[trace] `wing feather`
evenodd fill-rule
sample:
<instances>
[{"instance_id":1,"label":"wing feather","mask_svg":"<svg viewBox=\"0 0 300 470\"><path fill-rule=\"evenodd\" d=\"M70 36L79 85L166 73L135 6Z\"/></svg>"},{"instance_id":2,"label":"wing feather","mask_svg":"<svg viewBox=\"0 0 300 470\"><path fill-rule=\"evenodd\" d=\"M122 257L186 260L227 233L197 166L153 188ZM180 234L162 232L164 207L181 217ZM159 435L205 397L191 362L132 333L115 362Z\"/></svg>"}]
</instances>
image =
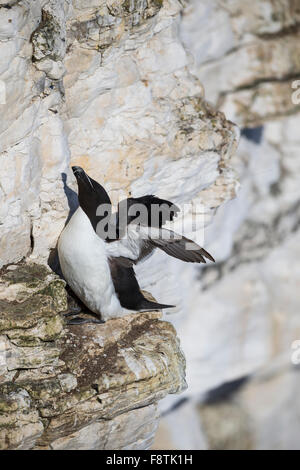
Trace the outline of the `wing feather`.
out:
<instances>
[{"instance_id":1,"label":"wing feather","mask_svg":"<svg viewBox=\"0 0 300 470\"><path fill-rule=\"evenodd\" d=\"M112 243L108 245L109 256L117 261L121 265L125 267L130 267L149 257L156 248L160 249L170 256L186 262L195 263L206 263L206 259L215 262L214 258L203 248L191 240L166 229L150 228L137 226L130 224L130 229L127 233L127 237Z\"/></svg>"},{"instance_id":2,"label":"wing feather","mask_svg":"<svg viewBox=\"0 0 300 470\"><path fill-rule=\"evenodd\" d=\"M173 232L165 229L161 229L149 239L150 243L154 246L164 251L169 255L176 258L186 262L199 263L206 263L206 258L214 262L214 259L207 251L191 240L183 236L179 237Z\"/></svg>"}]
</instances>

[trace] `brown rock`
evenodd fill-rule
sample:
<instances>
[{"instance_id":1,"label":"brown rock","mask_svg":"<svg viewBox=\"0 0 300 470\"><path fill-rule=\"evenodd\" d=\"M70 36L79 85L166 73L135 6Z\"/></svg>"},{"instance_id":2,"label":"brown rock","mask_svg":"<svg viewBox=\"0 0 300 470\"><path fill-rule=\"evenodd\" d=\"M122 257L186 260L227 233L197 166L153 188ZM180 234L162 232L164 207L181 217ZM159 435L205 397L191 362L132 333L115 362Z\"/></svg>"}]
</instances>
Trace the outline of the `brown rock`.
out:
<instances>
[{"instance_id":1,"label":"brown rock","mask_svg":"<svg viewBox=\"0 0 300 470\"><path fill-rule=\"evenodd\" d=\"M160 320L161 314L157 312L127 315L101 324L65 325L61 311L67 309L66 294L63 282L46 268L31 264L22 264L2 270L1 286L0 356L0 408L1 412L0 449L97 449L136 448L141 449L151 446L158 420L156 406L158 401L169 393L178 393L185 388L185 362L172 324Z\"/></svg>"}]
</instances>

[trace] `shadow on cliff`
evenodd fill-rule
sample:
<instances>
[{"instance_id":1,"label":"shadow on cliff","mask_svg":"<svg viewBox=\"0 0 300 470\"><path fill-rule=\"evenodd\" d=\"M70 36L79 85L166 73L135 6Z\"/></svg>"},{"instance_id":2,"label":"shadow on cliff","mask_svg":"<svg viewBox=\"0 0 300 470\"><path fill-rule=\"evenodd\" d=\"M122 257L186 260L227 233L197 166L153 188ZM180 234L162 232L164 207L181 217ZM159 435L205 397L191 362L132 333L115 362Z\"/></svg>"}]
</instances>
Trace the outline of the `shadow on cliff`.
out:
<instances>
[{"instance_id":1,"label":"shadow on cliff","mask_svg":"<svg viewBox=\"0 0 300 470\"><path fill-rule=\"evenodd\" d=\"M64 187L64 191L67 198L69 209L68 216L66 220L65 225L66 226L72 216L79 206L77 193L70 188L67 183L67 173L61 173L61 177L63 182ZM63 278L59 262L57 246L51 250L48 259L48 264L51 269L62 278Z\"/></svg>"},{"instance_id":2,"label":"shadow on cliff","mask_svg":"<svg viewBox=\"0 0 300 470\"><path fill-rule=\"evenodd\" d=\"M264 130L263 126L257 126L259 127L251 128L246 128L246 127L241 130L241 136L244 136L246 139L251 141L258 145L262 142L262 141Z\"/></svg>"}]
</instances>

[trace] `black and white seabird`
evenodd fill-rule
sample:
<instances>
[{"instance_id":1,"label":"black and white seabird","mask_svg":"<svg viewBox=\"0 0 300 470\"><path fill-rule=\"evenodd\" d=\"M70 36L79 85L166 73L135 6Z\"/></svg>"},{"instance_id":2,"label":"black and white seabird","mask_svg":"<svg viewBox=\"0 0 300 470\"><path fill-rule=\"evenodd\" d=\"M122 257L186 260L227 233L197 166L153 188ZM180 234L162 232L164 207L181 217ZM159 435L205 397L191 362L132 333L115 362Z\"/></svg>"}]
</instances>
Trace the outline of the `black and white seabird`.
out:
<instances>
[{"instance_id":1,"label":"black and white seabird","mask_svg":"<svg viewBox=\"0 0 300 470\"><path fill-rule=\"evenodd\" d=\"M174 307L170 305L161 304L147 300L141 292L133 269L128 262L119 255L115 243L119 243L116 239L110 242L106 241L103 236L97 234L97 225L111 213L111 201L105 189L97 182L88 176L81 167L71 167L77 180L78 186L78 192L79 206L60 236L58 244L58 252L61 269L65 279L73 291L86 306L105 321L110 318L119 317L133 311L150 311ZM106 207L106 212L101 215L97 215L99 206ZM106 248L111 245L117 256L109 253Z\"/></svg>"}]
</instances>

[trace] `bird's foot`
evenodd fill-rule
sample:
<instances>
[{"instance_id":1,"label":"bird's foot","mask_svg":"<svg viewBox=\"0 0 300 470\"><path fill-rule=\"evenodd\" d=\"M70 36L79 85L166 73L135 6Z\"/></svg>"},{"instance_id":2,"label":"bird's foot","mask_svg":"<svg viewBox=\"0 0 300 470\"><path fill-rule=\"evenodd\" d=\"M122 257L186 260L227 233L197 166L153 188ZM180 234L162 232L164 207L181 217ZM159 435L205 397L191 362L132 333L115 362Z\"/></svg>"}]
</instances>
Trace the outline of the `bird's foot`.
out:
<instances>
[{"instance_id":1,"label":"bird's foot","mask_svg":"<svg viewBox=\"0 0 300 470\"><path fill-rule=\"evenodd\" d=\"M67 322L67 325L78 325L85 324L89 323L100 324L104 323L104 321L99 319L77 317L72 319Z\"/></svg>"},{"instance_id":2,"label":"bird's foot","mask_svg":"<svg viewBox=\"0 0 300 470\"><path fill-rule=\"evenodd\" d=\"M68 317L77 315L81 313L82 312L82 308L79 306L75 306L70 308L69 309L66 313L63 314L64 317Z\"/></svg>"}]
</instances>

